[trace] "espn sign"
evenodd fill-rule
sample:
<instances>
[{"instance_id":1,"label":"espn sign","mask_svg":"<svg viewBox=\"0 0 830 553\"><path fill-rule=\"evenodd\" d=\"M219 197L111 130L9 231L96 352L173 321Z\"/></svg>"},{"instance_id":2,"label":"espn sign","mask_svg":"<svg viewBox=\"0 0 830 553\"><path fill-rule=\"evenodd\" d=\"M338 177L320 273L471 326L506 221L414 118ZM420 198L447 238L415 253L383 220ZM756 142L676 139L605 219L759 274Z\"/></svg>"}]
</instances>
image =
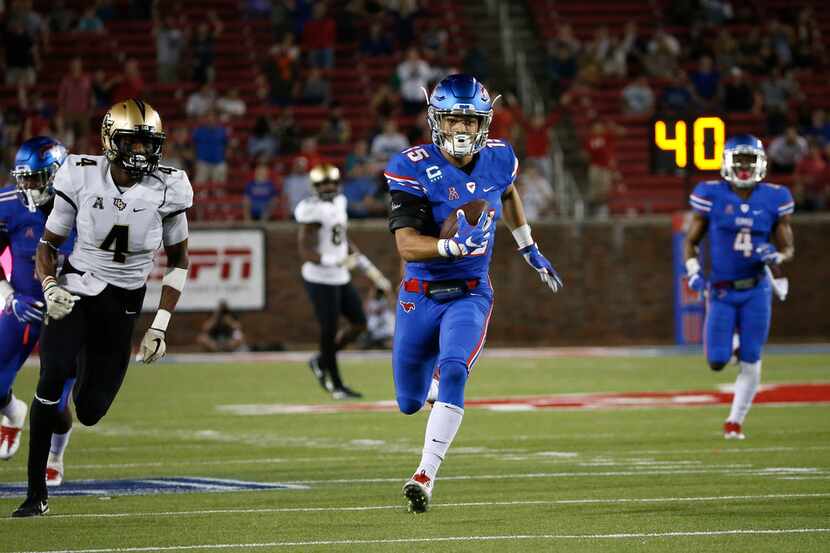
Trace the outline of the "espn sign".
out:
<instances>
[{"instance_id":1,"label":"espn sign","mask_svg":"<svg viewBox=\"0 0 830 553\"><path fill-rule=\"evenodd\" d=\"M214 231L192 230L189 235L188 246L190 262L188 279L176 309L178 311L212 311L223 298L232 310L260 310L265 308L265 241L264 232L260 230L228 230ZM156 255L156 265L150 275L143 310L152 311L157 308L160 297L163 277L166 271L166 256L162 249Z\"/></svg>"}]
</instances>

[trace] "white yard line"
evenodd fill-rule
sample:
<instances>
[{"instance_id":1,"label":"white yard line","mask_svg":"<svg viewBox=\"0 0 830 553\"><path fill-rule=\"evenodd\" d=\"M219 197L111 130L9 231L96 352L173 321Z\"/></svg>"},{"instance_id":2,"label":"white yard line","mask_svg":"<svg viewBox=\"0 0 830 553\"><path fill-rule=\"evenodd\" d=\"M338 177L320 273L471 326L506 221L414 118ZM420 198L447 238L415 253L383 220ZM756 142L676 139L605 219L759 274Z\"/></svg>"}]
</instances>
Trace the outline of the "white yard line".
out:
<instances>
[{"instance_id":1,"label":"white yard line","mask_svg":"<svg viewBox=\"0 0 830 553\"><path fill-rule=\"evenodd\" d=\"M135 553L149 551L175 551L199 549L234 549L280 547L293 547L390 544L486 541L553 540L620 540L656 538L708 537L721 536L754 535L811 534L830 532L830 528L788 528L784 529L743 529L677 532L657 532L598 534L531 534L435 537L418 538L339 540L291 541L256 543L203 544L158 546L132 547L16 552L20 553Z\"/></svg>"},{"instance_id":2,"label":"white yard line","mask_svg":"<svg viewBox=\"0 0 830 553\"><path fill-rule=\"evenodd\" d=\"M637 498L596 498L545 500L517 500L513 501L434 503L431 508L445 508L530 506L639 504L652 503L677 503L747 501L809 499L821 499L830 498L830 493L800 493L796 494L732 495L718 496ZM383 510L403 510L402 504L387 505L339 507L296 507L237 509L236 508L177 511L123 513L83 513L59 515L48 515L47 519L61 519L90 518L97 519L116 518L197 516L223 514L258 514L281 513L326 512L361 512ZM12 518L0 518L0 523L14 521Z\"/></svg>"}]
</instances>

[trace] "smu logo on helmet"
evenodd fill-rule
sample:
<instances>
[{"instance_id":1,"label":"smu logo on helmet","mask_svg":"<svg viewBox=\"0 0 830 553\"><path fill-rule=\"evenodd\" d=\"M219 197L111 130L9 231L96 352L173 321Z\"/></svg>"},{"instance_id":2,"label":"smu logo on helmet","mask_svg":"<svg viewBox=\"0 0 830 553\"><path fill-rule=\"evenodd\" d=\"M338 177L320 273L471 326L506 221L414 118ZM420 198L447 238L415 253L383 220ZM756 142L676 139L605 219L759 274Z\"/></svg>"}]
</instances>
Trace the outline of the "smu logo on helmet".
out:
<instances>
[{"instance_id":1,"label":"smu logo on helmet","mask_svg":"<svg viewBox=\"0 0 830 553\"><path fill-rule=\"evenodd\" d=\"M416 306L415 303L406 301L400 301L399 303L405 312L408 313L414 310Z\"/></svg>"}]
</instances>

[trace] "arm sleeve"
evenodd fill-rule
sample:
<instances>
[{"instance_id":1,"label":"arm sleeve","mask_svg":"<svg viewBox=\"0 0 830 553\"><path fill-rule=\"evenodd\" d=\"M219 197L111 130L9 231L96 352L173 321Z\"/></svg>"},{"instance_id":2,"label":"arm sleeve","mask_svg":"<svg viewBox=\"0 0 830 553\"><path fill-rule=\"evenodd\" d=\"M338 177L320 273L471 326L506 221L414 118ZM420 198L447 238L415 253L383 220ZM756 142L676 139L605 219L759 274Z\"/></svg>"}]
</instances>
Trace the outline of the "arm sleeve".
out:
<instances>
[{"instance_id":1,"label":"arm sleeve","mask_svg":"<svg viewBox=\"0 0 830 553\"><path fill-rule=\"evenodd\" d=\"M165 246L177 244L188 238L189 234L189 228L186 213L180 212L178 214L164 218L162 222L162 227L163 242Z\"/></svg>"},{"instance_id":2,"label":"arm sleeve","mask_svg":"<svg viewBox=\"0 0 830 553\"><path fill-rule=\"evenodd\" d=\"M711 211L713 203L711 194L709 190L710 186L705 183L698 184L690 195L689 202L693 210L707 216Z\"/></svg>"},{"instance_id":3,"label":"arm sleeve","mask_svg":"<svg viewBox=\"0 0 830 553\"><path fill-rule=\"evenodd\" d=\"M776 208L778 217L791 214L794 212L794 201L791 192L788 188L781 186L781 193Z\"/></svg>"},{"instance_id":4,"label":"arm sleeve","mask_svg":"<svg viewBox=\"0 0 830 553\"><path fill-rule=\"evenodd\" d=\"M389 230L393 233L400 228L410 227L422 234L432 234L436 226L429 201L424 196L419 196L400 190L393 190L390 192L391 198L391 207L389 219Z\"/></svg>"},{"instance_id":5,"label":"arm sleeve","mask_svg":"<svg viewBox=\"0 0 830 553\"><path fill-rule=\"evenodd\" d=\"M45 228L55 234L65 237L69 236L75 225L77 211L74 205L66 198L61 194L56 193L52 210L46 222Z\"/></svg>"}]
</instances>

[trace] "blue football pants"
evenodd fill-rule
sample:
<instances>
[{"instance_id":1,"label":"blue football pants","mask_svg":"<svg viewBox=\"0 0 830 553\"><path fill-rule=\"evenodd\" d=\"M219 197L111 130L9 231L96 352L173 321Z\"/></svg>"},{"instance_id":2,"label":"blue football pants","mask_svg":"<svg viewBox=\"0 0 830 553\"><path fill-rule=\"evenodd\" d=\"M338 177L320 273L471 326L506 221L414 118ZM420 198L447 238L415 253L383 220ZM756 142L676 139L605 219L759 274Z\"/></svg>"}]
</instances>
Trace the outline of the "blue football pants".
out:
<instances>
[{"instance_id":1,"label":"blue football pants","mask_svg":"<svg viewBox=\"0 0 830 553\"><path fill-rule=\"evenodd\" d=\"M707 360L711 363L728 363L732 353L732 340L733 334L736 330L740 336L739 361L754 363L760 359L762 349L767 340L770 328L772 295L771 284L766 279L752 289L743 291L727 290L711 290L704 327L704 343Z\"/></svg>"}]
</instances>

